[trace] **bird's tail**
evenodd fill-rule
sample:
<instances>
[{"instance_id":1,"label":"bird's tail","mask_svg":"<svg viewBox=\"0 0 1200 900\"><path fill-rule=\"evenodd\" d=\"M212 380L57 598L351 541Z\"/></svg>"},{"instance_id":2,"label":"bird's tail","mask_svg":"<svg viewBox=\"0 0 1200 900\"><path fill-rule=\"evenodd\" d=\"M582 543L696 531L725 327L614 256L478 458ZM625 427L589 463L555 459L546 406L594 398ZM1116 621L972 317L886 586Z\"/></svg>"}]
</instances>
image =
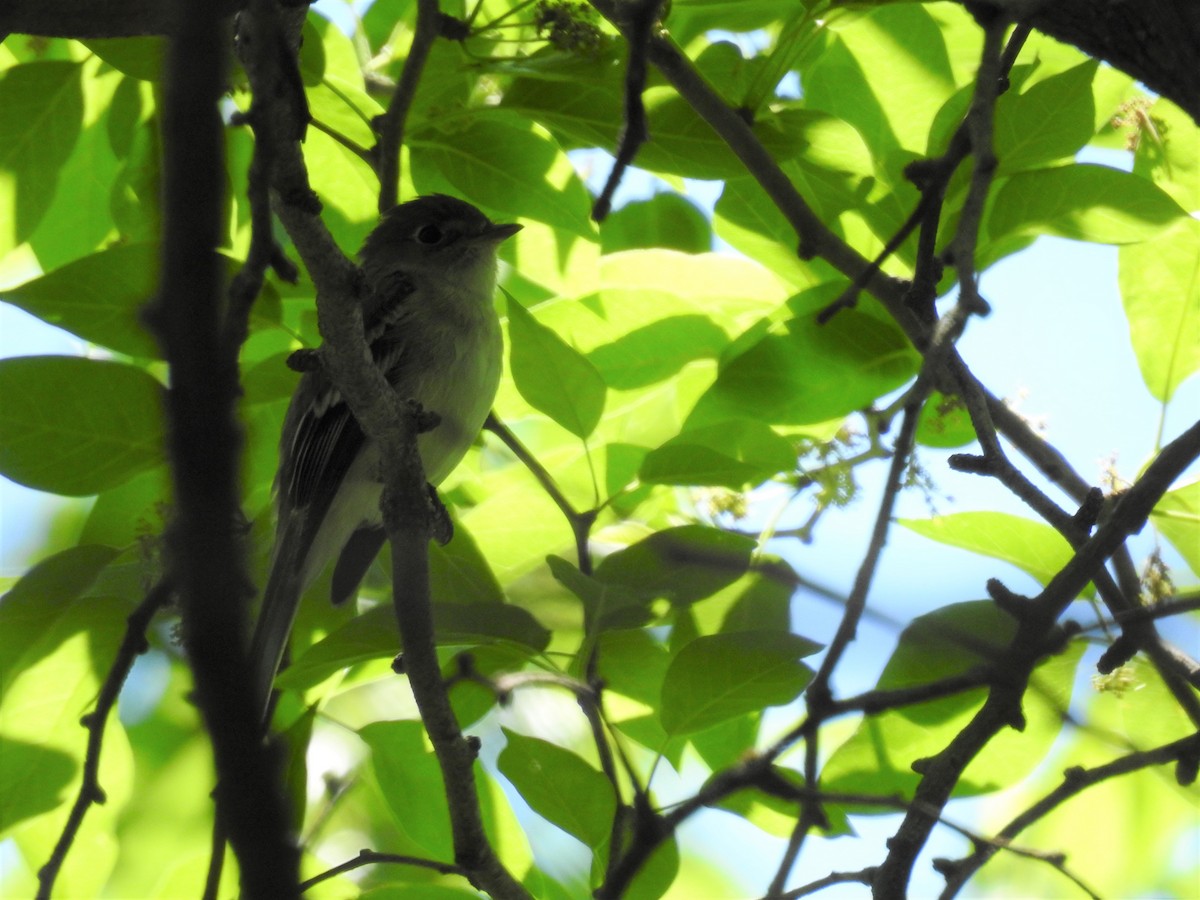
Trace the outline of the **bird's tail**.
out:
<instances>
[{"instance_id":1,"label":"bird's tail","mask_svg":"<svg viewBox=\"0 0 1200 900\"><path fill-rule=\"evenodd\" d=\"M272 555L270 571L252 638L251 649L252 687L256 702L261 710L265 726L271 708L270 704L274 680L280 668L304 587L301 569L303 525L303 516L293 516L282 528Z\"/></svg>"}]
</instances>

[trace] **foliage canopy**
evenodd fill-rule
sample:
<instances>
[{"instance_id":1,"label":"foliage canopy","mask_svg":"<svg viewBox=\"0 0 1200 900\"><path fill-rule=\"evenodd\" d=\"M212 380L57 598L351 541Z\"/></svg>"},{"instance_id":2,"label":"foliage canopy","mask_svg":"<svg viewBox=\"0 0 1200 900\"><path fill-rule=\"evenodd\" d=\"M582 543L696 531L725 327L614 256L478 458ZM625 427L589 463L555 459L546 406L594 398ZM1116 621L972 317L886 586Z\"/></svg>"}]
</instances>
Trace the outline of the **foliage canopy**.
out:
<instances>
[{"instance_id":1,"label":"foliage canopy","mask_svg":"<svg viewBox=\"0 0 1200 900\"><path fill-rule=\"evenodd\" d=\"M380 116L402 104L399 197L449 192L525 229L503 248L502 296L508 357L494 424L441 492L454 514L456 539L429 551L430 597L439 659L459 725L483 738L474 776L483 828L503 867L535 897L726 897L796 888L821 835L850 840L859 817L904 812L891 848L865 851L856 880L898 897L931 830L957 820L948 800L1010 791L1008 826L976 827L962 859L936 863L952 895L989 859L972 886L1062 896L1073 880L1106 895L1185 894L1200 875L1200 858L1177 859L1180 836L1194 829L1200 720L1197 663L1159 637L1155 620L1195 614L1196 595L1176 592L1200 571L1200 484L1180 477L1200 453L1196 427L1166 436L1138 481L1102 498L1029 425L988 394L953 347L967 320L986 311L977 276L1043 234L1119 246L1121 296L1146 390L1166 409L1200 362L1200 128L1168 101L1149 97L1126 75L1038 34L974 19L957 4L677 0L646 37L607 3L442 2L443 35L431 43L413 97L397 101L422 2L377 0L345 29L309 12L296 68L311 117L301 149L325 227L352 254L378 219ZM83 781L87 717L111 671L133 661L124 623L171 569L164 543L174 496L163 401L171 369L143 314L160 284L164 216L165 38L70 41L11 36L0 47L0 272L2 299L95 345L88 358L20 357L0 361L0 474L41 491L95 499L50 554L10 586L0 605L0 829L4 896L33 895ZM306 897L463 898L498 889L465 858L441 762L390 663L399 648L386 549L355 609L331 609L319 582L301 613L274 723L287 737L286 785L309 879L365 848L424 861L357 868L311 885ZM90 806L56 882L59 896L196 896L209 866L215 776L208 734L192 702L187 656L162 613L120 716L108 695L98 775L107 803ZM1035 598L1016 597L1002 584L906 623L873 691L844 697L829 682L862 614L897 492L919 481L918 455L950 448L952 468L990 476L1028 505L1028 514L964 512L898 523L928 539L1018 566L1041 586ZM320 345L314 279L303 268L294 284L270 272L244 321L237 414L245 435L239 492L249 577L261 585L269 544L277 433L297 376L284 363L293 349ZM819 522L856 498L864 473L890 468L875 534L838 633L812 633L789 612L811 586L786 559L789 540L822 540ZM255 134L251 65L233 67L222 104L226 188L218 245L219 270L231 279L252 255ZM641 95L648 135L635 160L657 187L597 223L576 150L619 152L637 120L627 93L631 39L651 61ZM705 858L677 832L683 822L732 816L789 844L777 872L740 872L735 847ZM1191 572L1136 571L1124 540L1147 519ZM756 488L771 483L816 511L805 527L782 531L755 509ZM1077 676L1089 642L1109 646L1101 692L1082 698ZM1087 146L1129 149L1129 170L1075 160ZM712 209L688 199L695 180L716 183ZM295 233L275 228L288 256L310 262ZM229 859L219 895L235 891L239 860Z\"/></svg>"}]
</instances>

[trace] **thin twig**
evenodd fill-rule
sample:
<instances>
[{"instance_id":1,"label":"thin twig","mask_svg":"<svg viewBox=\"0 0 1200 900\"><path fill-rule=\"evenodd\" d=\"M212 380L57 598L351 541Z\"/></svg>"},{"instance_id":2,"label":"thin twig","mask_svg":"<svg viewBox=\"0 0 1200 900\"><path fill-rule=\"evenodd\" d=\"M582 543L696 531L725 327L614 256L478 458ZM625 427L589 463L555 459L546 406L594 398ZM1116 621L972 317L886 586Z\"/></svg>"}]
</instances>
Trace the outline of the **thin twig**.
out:
<instances>
[{"instance_id":1,"label":"thin twig","mask_svg":"<svg viewBox=\"0 0 1200 900\"><path fill-rule=\"evenodd\" d=\"M124 636L98 694L94 709L80 720L88 735L80 788L62 832L48 860L38 871L38 900L49 900L57 877L82 824L85 815L92 804L104 804L106 796L99 780L99 767L105 727L136 658L147 650L146 632L154 616L172 597L172 584L164 579L153 587L127 618Z\"/></svg>"},{"instance_id":2,"label":"thin twig","mask_svg":"<svg viewBox=\"0 0 1200 900\"><path fill-rule=\"evenodd\" d=\"M306 880L300 884L300 892L304 892L324 881L368 865L383 864L404 865L428 869L444 875L456 875L467 878L469 873L460 866L428 859L398 854L385 853L362 848L357 857L351 859Z\"/></svg>"},{"instance_id":3,"label":"thin twig","mask_svg":"<svg viewBox=\"0 0 1200 900\"><path fill-rule=\"evenodd\" d=\"M400 152L403 142L406 119L413 103L420 78L432 47L439 35L442 20L438 0L417 0L417 13L413 39L399 79L386 112L378 121L378 142L376 148L376 158L380 184L378 209L382 213L395 206L398 201L398 191L400 172Z\"/></svg>"},{"instance_id":4,"label":"thin twig","mask_svg":"<svg viewBox=\"0 0 1200 900\"><path fill-rule=\"evenodd\" d=\"M589 575L593 572L589 547L590 532L599 514L599 509L577 511L545 468L508 428L491 411L482 428L495 434L513 454L531 473L566 518L571 529L575 541L578 566L582 574Z\"/></svg>"},{"instance_id":5,"label":"thin twig","mask_svg":"<svg viewBox=\"0 0 1200 900\"><path fill-rule=\"evenodd\" d=\"M602 222L610 212L613 198L626 170L649 135L642 96L647 78L647 50L653 29L657 22L662 0L638 0L625 6L623 15L627 24L625 32L629 49L625 73L624 96L624 118L612 169L600 194L593 206L592 216L595 221Z\"/></svg>"},{"instance_id":6,"label":"thin twig","mask_svg":"<svg viewBox=\"0 0 1200 900\"><path fill-rule=\"evenodd\" d=\"M854 872L835 872L797 888L778 895L769 895L762 900L796 900L816 893L835 884L850 883L860 883L868 886L874 877L875 870L873 866Z\"/></svg>"},{"instance_id":7,"label":"thin twig","mask_svg":"<svg viewBox=\"0 0 1200 900\"><path fill-rule=\"evenodd\" d=\"M927 811L942 809L966 766L1002 728L1023 726L1020 702L1031 671L1048 649L1047 641L1057 619L1104 563L1130 535L1141 528L1160 497L1189 465L1200 457L1200 421L1166 446L1117 504L1109 520L1078 551L1071 561L1049 582L1041 593L1026 605L1025 614L1018 619L1017 631L999 664L1006 678L993 684L984 705L942 752L924 762L915 800L921 801L912 807L889 844L889 852L874 884L875 896L903 898L913 864L935 821Z\"/></svg>"},{"instance_id":8,"label":"thin twig","mask_svg":"<svg viewBox=\"0 0 1200 900\"><path fill-rule=\"evenodd\" d=\"M952 900L974 874L1003 847L1025 829L1083 790L1112 778L1124 775L1152 766L1163 765L1189 758L1200 756L1200 733L1152 749L1132 753L1105 764L1087 769L1079 767L1069 769L1064 773L1063 782L1049 794L1010 821L997 835L994 841L976 845L974 852L946 869L947 884L939 900Z\"/></svg>"}]
</instances>

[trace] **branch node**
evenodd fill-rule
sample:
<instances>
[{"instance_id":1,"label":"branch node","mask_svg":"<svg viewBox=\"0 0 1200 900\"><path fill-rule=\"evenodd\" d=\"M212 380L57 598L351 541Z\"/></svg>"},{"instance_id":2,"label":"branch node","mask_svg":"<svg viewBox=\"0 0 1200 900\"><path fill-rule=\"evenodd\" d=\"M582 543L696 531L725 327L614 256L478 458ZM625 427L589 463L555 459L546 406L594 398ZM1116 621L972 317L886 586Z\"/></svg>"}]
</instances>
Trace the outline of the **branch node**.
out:
<instances>
[{"instance_id":1,"label":"branch node","mask_svg":"<svg viewBox=\"0 0 1200 900\"><path fill-rule=\"evenodd\" d=\"M989 595L1001 610L1019 622L1025 619L1029 612L1030 606L1030 599L1024 596L1017 594L1009 589L997 578L990 578L985 585Z\"/></svg>"},{"instance_id":2,"label":"branch node","mask_svg":"<svg viewBox=\"0 0 1200 900\"><path fill-rule=\"evenodd\" d=\"M323 208L321 201L315 192L310 189L298 187L281 194L281 203L294 208L298 211L310 216L319 216Z\"/></svg>"},{"instance_id":3,"label":"branch node","mask_svg":"<svg viewBox=\"0 0 1200 900\"><path fill-rule=\"evenodd\" d=\"M290 284L296 284L299 278L299 270L295 263L288 258L281 247L277 242L273 242L271 249L269 264L272 269L280 279Z\"/></svg>"},{"instance_id":4,"label":"branch node","mask_svg":"<svg viewBox=\"0 0 1200 900\"><path fill-rule=\"evenodd\" d=\"M444 12L439 12L438 23L438 36L448 40L459 42L463 41L470 36L470 27L467 22Z\"/></svg>"},{"instance_id":5,"label":"branch node","mask_svg":"<svg viewBox=\"0 0 1200 900\"><path fill-rule=\"evenodd\" d=\"M322 364L319 350L308 348L302 348L289 355L286 361L287 368L299 373L307 373L321 370Z\"/></svg>"},{"instance_id":6,"label":"branch node","mask_svg":"<svg viewBox=\"0 0 1200 900\"><path fill-rule=\"evenodd\" d=\"M1189 787L1194 784L1200 771L1200 752L1181 756L1177 762L1175 769L1175 777L1178 784L1183 787Z\"/></svg>"},{"instance_id":7,"label":"branch node","mask_svg":"<svg viewBox=\"0 0 1200 900\"><path fill-rule=\"evenodd\" d=\"M391 664L392 671L396 674L400 675L405 674L405 665L403 652L395 656Z\"/></svg>"},{"instance_id":8,"label":"branch node","mask_svg":"<svg viewBox=\"0 0 1200 900\"><path fill-rule=\"evenodd\" d=\"M951 455L947 462L950 468L956 471L970 474L991 475L995 474L995 465L992 459L987 455L965 454L961 453Z\"/></svg>"},{"instance_id":9,"label":"branch node","mask_svg":"<svg viewBox=\"0 0 1200 900\"><path fill-rule=\"evenodd\" d=\"M1108 675L1131 660L1138 650L1136 642L1128 633L1122 633L1104 652L1097 663L1097 671L1102 675Z\"/></svg>"},{"instance_id":10,"label":"branch node","mask_svg":"<svg viewBox=\"0 0 1200 900\"><path fill-rule=\"evenodd\" d=\"M942 857L938 857L931 860L931 867L937 872L948 880L951 878L960 867L961 862Z\"/></svg>"},{"instance_id":11,"label":"branch node","mask_svg":"<svg viewBox=\"0 0 1200 900\"><path fill-rule=\"evenodd\" d=\"M1099 487L1091 487L1084 500L1072 518L1072 524L1088 534L1097 523L1104 504L1104 493Z\"/></svg>"},{"instance_id":12,"label":"branch node","mask_svg":"<svg viewBox=\"0 0 1200 900\"><path fill-rule=\"evenodd\" d=\"M430 536L441 546L447 545L452 539L454 535L454 524L434 485L426 483L428 501L430 509Z\"/></svg>"}]
</instances>

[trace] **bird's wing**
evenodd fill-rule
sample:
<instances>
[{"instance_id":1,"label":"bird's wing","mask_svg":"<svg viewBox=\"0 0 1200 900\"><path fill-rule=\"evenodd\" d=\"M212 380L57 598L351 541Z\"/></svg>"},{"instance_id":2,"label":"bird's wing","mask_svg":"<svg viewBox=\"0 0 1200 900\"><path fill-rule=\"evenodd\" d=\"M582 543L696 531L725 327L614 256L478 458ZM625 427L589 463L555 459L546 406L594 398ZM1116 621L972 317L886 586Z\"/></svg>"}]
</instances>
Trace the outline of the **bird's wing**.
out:
<instances>
[{"instance_id":1,"label":"bird's wing","mask_svg":"<svg viewBox=\"0 0 1200 900\"><path fill-rule=\"evenodd\" d=\"M347 473L367 440L341 394L322 371L314 371L304 375L289 408L283 434L292 434L290 446L281 446L281 465L278 484L281 519L291 510L304 510L307 523L305 545L313 540ZM396 275L367 302L364 329L374 362L388 374L403 351L403 341L397 339L396 326L406 309L413 287L402 275Z\"/></svg>"},{"instance_id":2,"label":"bird's wing","mask_svg":"<svg viewBox=\"0 0 1200 900\"><path fill-rule=\"evenodd\" d=\"M350 469L366 444L365 436L341 394L321 370L304 374L286 414L277 480L279 522L273 560L251 647L255 668L254 689L267 715L271 686L282 659L302 593L311 547ZM378 292L368 302L365 329L376 365L392 365L401 343L389 335L413 289L403 279L388 283L390 294L382 298ZM357 573L359 580L366 567L361 560L373 541L378 552L380 537L373 532L364 538L350 538L355 550L349 561L339 563L340 575L335 582L335 594L353 592L345 583ZM342 554L344 548L335 548L335 554Z\"/></svg>"}]
</instances>

